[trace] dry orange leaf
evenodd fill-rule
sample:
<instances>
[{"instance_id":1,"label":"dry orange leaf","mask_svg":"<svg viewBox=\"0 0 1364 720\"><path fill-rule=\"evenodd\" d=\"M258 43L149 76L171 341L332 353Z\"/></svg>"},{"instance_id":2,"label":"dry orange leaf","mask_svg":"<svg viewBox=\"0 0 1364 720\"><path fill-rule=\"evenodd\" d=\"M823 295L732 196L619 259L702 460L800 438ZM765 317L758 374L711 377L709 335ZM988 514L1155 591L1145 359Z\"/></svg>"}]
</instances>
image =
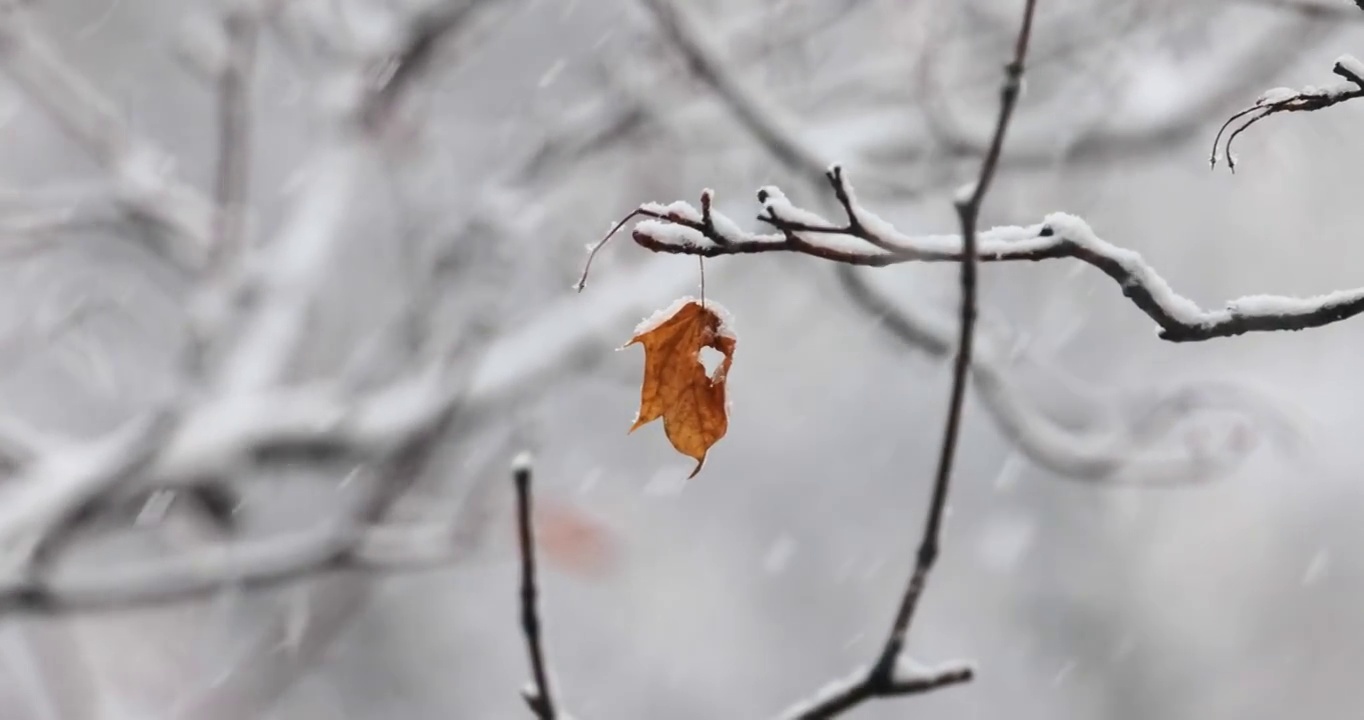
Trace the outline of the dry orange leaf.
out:
<instances>
[{"instance_id":1,"label":"dry orange leaf","mask_svg":"<svg viewBox=\"0 0 1364 720\"><path fill-rule=\"evenodd\" d=\"M730 368L737 341L727 321L728 313L713 302L703 303L693 298L683 298L640 325L628 346L641 343L645 350L645 367L639 412L630 432L662 416L666 435L676 450L699 461L689 477L697 475L704 463L707 452L727 431L726 375ZM720 352L724 358L713 374L708 375L701 359L701 350L708 347Z\"/></svg>"}]
</instances>

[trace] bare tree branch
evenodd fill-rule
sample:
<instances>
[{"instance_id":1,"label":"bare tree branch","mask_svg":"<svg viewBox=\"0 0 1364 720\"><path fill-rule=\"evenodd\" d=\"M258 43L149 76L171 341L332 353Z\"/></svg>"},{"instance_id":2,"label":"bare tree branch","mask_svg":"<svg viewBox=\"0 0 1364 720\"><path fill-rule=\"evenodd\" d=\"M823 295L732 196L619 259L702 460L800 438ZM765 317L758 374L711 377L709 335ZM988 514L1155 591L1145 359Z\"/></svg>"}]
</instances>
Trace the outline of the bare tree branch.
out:
<instances>
[{"instance_id":1,"label":"bare tree branch","mask_svg":"<svg viewBox=\"0 0 1364 720\"><path fill-rule=\"evenodd\" d=\"M1340 0L1332 2L1321 2L1313 0L1237 0L1238 3L1254 7L1262 7L1289 12L1297 13L1310 17L1317 17L1344 20L1351 20L1364 21L1364 16L1343 6ZM1353 0L1359 9L1364 9L1364 0Z\"/></svg>"},{"instance_id":2,"label":"bare tree branch","mask_svg":"<svg viewBox=\"0 0 1364 720\"><path fill-rule=\"evenodd\" d=\"M1099 238L1082 219L1063 213L1052 213L1038 225L999 227L979 233L979 259L984 262L1031 261L1072 258L1093 266L1117 282L1126 296L1159 325L1159 338L1175 342L1201 341L1253 332L1299 330L1331 324L1364 312L1364 287L1307 298L1267 295L1246 296L1232 301L1222 310L1206 310L1179 294L1136 252L1117 247ZM909 262L960 262L963 256L961 235L910 237L859 204L841 168L835 165L827 176L848 217L841 225L792 204L777 187L765 187L758 193L765 212L757 218L780 231L776 234L749 233L716 211L698 211L686 202L642 204L632 215L653 218L639 222L631 234L636 243L652 251L709 257L770 252L793 252L851 265L879 267ZM711 192L703 193L703 206L711 203Z\"/></svg>"},{"instance_id":3,"label":"bare tree branch","mask_svg":"<svg viewBox=\"0 0 1364 720\"><path fill-rule=\"evenodd\" d=\"M120 564L105 568L85 568L36 577L8 576L0 579L0 613L50 614L104 612L182 602L228 589L258 589L299 581L324 573L354 570L389 572L422 571L444 567L459 556L456 525L448 522L429 522L420 524L396 524L360 527L345 522L258 540L243 540L180 553L166 558Z\"/></svg>"},{"instance_id":4,"label":"bare tree branch","mask_svg":"<svg viewBox=\"0 0 1364 720\"><path fill-rule=\"evenodd\" d=\"M227 48L226 58L218 78L218 151L215 187L216 211L209 260L210 269L236 256L245 240L243 236L250 174L252 99L252 83L255 70L260 20L257 9L249 3L233 1L226 3L222 21Z\"/></svg>"},{"instance_id":5,"label":"bare tree branch","mask_svg":"<svg viewBox=\"0 0 1364 720\"><path fill-rule=\"evenodd\" d=\"M969 664L959 663L925 671L918 668L906 668L887 684L874 686L868 682L870 671L866 668L858 668L848 678L830 683L820 691L816 697L788 708L781 716L782 720L805 720L809 718L832 718L871 699L917 695L967 682L974 678L974 670Z\"/></svg>"},{"instance_id":6,"label":"bare tree branch","mask_svg":"<svg viewBox=\"0 0 1364 720\"><path fill-rule=\"evenodd\" d=\"M805 173L817 174L830 164L799 138L796 128L779 112L775 104L766 100L755 88L748 86L735 76L722 56L722 52L712 44L686 11L671 0L642 0L659 22L666 36L685 58L691 70L710 87L746 128L783 163ZM874 185L901 197L917 195L922 188L911 187L894 178L874 175Z\"/></svg>"},{"instance_id":7,"label":"bare tree branch","mask_svg":"<svg viewBox=\"0 0 1364 720\"><path fill-rule=\"evenodd\" d=\"M1106 398L1062 375L1050 383L1049 394L1065 396L1100 415L1112 415L1112 422L1089 422L1079 427L1067 427L1024 395L1004 353L1006 339L978 328L971 366L972 385L1000 431L1029 461L1066 479L1107 484L1172 485L1206 482L1229 475L1254 457L1255 439L1265 437L1280 450L1295 452L1303 443L1297 421L1279 399L1252 387L1224 381L1167 382L1134 395L1143 402ZM952 328L922 308L907 308L889 300L852 266L840 265L836 274L848 298L905 347L945 359L954 351ZM1156 448L1172 429L1219 412L1237 416L1223 442L1215 446L1175 442Z\"/></svg>"},{"instance_id":8,"label":"bare tree branch","mask_svg":"<svg viewBox=\"0 0 1364 720\"><path fill-rule=\"evenodd\" d=\"M1207 480L1227 474L1248 458L1247 444L1229 443L1225 451L1208 456L1181 444L1182 456L1149 457L1151 436L1137 432L1135 420L1084 435L1059 426L1019 394L997 349L988 342L984 352L973 353L972 376L983 402L1002 431L1034 462L1066 478L1110 482L1139 478L1143 484L1172 484ZM767 101L723 71L725 65L717 49L704 42L694 23L665 0L649 0L668 36L682 55L691 59L698 78L711 87L723 102L743 105L733 111L758 144L817 191L827 182L824 169L805 161L813 152L786 152L798 133L773 130L780 125L766 119L780 116ZM876 293L853 267L839 264L836 273L846 295L871 316L879 319L894 338L937 357L952 355L954 329L920 312L897 306ZM1169 418L1171 426L1209 410L1232 410L1277 440L1290 442L1296 434L1275 403L1248 388L1213 388L1196 385L1158 389L1161 397L1197 398L1180 404L1180 416Z\"/></svg>"},{"instance_id":9,"label":"bare tree branch","mask_svg":"<svg viewBox=\"0 0 1364 720\"><path fill-rule=\"evenodd\" d=\"M0 564L0 611L47 613L108 610L197 599L223 590L268 587L348 570L413 569L458 560L457 523L395 524L385 517L401 495L422 478L447 442L457 403L479 358L457 355L445 345L414 348L411 366L377 390L361 392L342 383L289 384L313 306L353 207L358 184L385 149L380 108L398 102L432 64L429 57L408 69L409 40L430 43L460 28L459 15L433 26L427 14L411 20L420 32L397 36L387 82L374 83L363 63L337 62L352 100L322 134L300 193L271 242L249 248L241 217L248 199L250 81L258 8L250 2L227 7L228 61L219 67L219 163L215 193L220 213L205 212L191 229L167 235L178 244L192 236L200 254L183 266L199 270L212 240L213 263L200 285L202 302L193 324L204 342L187 354L227 351L213 369L190 362L172 400L105 438L64 442L5 426L0 446L15 474L0 490L0 544L19 551ZM107 566L66 568L55 553L106 508L163 488L195 490L258 475L281 459L296 464L301 457L324 478L358 463L369 469L358 494L340 516L300 532L246 541L206 537L159 559ZM159 151L129 134L114 111L26 24L16 6L5 5L0 20L0 60L110 173L116 193L147 203L150 212L179 208L159 192L167 186ZM302 612L312 618L287 660L261 657L193 700L188 716L235 718L270 703L360 608L371 582L358 579L301 589ZM273 615L243 645L268 650L285 631ZM448 2L429 5L442 19L446 10L492 4Z\"/></svg>"},{"instance_id":10,"label":"bare tree branch","mask_svg":"<svg viewBox=\"0 0 1364 720\"><path fill-rule=\"evenodd\" d=\"M1260 121L1272 115L1287 112L1310 112L1327 108L1364 96L1364 64L1350 55L1343 55L1334 63L1333 72L1345 80L1325 87L1294 90L1287 88L1275 88L1265 92L1252 106L1235 114L1224 123L1215 137L1210 162L1211 167L1215 167L1220 155L1224 155L1229 170L1235 172L1236 159L1233 153L1233 144L1241 134ZM1228 134L1227 129L1239 121L1237 127ZM1221 143L1225 133L1226 141Z\"/></svg>"},{"instance_id":11,"label":"bare tree branch","mask_svg":"<svg viewBox=\"0 0 1364 720\"><path fill-rule=\"evenodd\" d=\"M976 182L958 194L955 204L962 232L961 290L962 294L958 338L948 410L934 482L923 533L911 573L888 636L876 663L855 681L836 688L790 716L798 720L812 720L834 717L870 698L926 691L972 679L974 671L967 665L924 676L903 677L904 649L917 606L939 554L943 519L951 480L971 360L977 309L977 226L980 210L998 165L1005 137L1019 97L1037 0L1026 0L1012 60L1007 64L995 133ZM856 223L856 216L850 215L850 222Z\"/></svg>"},{"instance_id":12,"label":"bare tree branch","mask_svg":"<svg viewBox=\"0 0 1364 720\"><path fill-rule=\"evenodd\" d=\"M19 0L5 0L0 5L0 64L59 125L103 166L112 177L119 202L134 216L150 220L162 230L154 236L157 252L182 270L199 267L209 242L212 211L208 200L174 176L168 154L147 140L133 135L106 98L60 56L45 36L32 23Z\"/></svg>"},{"instance_id":13,"label":"bare tree branch","mask_svg":"<svg viewBox=\"0 0 1364 720\"><path fill-rule=\"evenodd\" d=\"M439 0L414 16L406 25L407 36L389 59L389 70L383 83L367 97L360 112L361 124L373 130L380 130L393 111L401 95L418 79L430 70L444 42L473 19L479 11L496 4L496 0Z\"/></svg>"},{"instance_id":14,"label":"bare tree branch","mask_svg":"<svg viewBox=\"0 0 1364 720\"><path fill-rule=\"evenodd\" d=\"M218 393L229 395L258 389L274 395L293 372L297 354L316 296L356 200L359 183L381 166L391 112L434 66L428 59L408 68L406 63L423 55L413 50L414 43L436 43L463 28L463 22L439 22L440 33L432 33L432 18L468 5L488 6L492 3L444 1L427 4L426 12L399 15L394 46L374 49L357 63L348 48L336 62L347 74L340 86L354 90L309 161L307 181L273 240L238 277L246 281L226 293L226 299L255 298L254 313L242 319L244 329L216 374ZM366 601L372 583L364 577L346 577L345 582L301 587L290 617L275 617L253 637L254 661L195 706L195 717L239 718L243 703L263 709L315 661ZM418 373L442 386L440 408L428 405L421 394L389 407L400 412L423 405L434 411L423 424L389 436L400 443L367 458L377 464L371 480L346 511L343 522L361 528L379 525L404 492L423 478L449 440L458 398L464 395L469 370L479 362L479 352L470 357L455 356L447 347L418 348ZM299 612L310 618L297 638L288 640L294 649L287 657L261 664L259 654L295 635L290 618ZM346 450L324 441L322 448ZM382 59L382 69L365 63Z\"/></svg>"},{"instance_id":15,"label":"bare tree branch","mask_svg":"<svg viewBox=\"0 0 1364 720\"><path fill-rule=\"evenodd\" d=\"M521 564L520 619L531 666L534 685L523 691L523 698L539 720L555 720L558 716L550 684L549 674L542 645L540 620L538 616L535 550L532 517L532 469L530 455L522 453L513 461L513 477L516 488L517 504L517 522Z\"/></svg>"}]
</instances>

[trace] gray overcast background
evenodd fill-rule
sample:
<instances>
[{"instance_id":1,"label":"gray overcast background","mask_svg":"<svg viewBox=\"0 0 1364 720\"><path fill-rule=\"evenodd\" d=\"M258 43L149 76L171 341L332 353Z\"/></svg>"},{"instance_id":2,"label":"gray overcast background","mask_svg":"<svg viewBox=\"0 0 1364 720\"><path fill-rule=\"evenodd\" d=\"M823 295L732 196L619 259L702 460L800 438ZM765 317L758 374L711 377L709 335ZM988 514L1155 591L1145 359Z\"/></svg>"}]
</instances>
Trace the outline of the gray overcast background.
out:
<instances>
[{"instance_id":1,"label":"gray overcast background","mask_svg":"<svg viewBox=\"0 0 1364 720\"><path fill-rule=\"evenodd\" d=\"M546 568L543 606L551 655L567 709L578 719L767 717L875 656L911 563L939 438L949 376L944 363L902 346L843 296L830 265L805 257L747 256L707 262L707 292L738 318L731 427L695 481L656 425L625 435L636 407L642 352L615 352L640 318L695 288L695 259L651 255L621 238L602 255L585 294L570 293L588 242L641 201L692 200L710 186L727 214L750 225L756 188L775 183L814 208L827 201L759 146L680 60L643 4L611 0L505 0L443 50L407 118L412 135L355 209L308 347L310 370L324 376L404 294L390 262L402 233L462 233L465 264L450 288L450 321L487 332L499 401L472 416L414 505L477 505L487 526L477 552L443 570L410 577L328 579L356 601L334 624L291 606L292 590L151 611L66 620L0 619L0 714L7 719L529 718L517 694L529 674L518 629L506 462L523 445L536 452L542 498L575 507L610 530L613 568L599 577ZM867 704L851 718L1352 719L1364 701L1364 482L1359 473L1364 319L1304 332L1169 345L1105 276L1070 262L986 267L984 314L1028 352L1016 374L1027 395L1078 422L1176 383L1219 378L1258 386L1296 419L1297 443L1266 442L1228 477L1175 488L1114 487L1059 478L1020 457L978 402L969 401L943 556L910 639L911 654L926 663L969 657L979 666L976 682L925 696ZM1341 1L1322 15L1229 0L1040 0L1033 69L984 224L1031 224L1055 209L1082 215L1108 241L1141 252L1177 290L1208 308L1254 292L1310 295L1364 284L1358 189L1364 104L1266 120L1240 140L1238 174L1207 169L1212 136L1223 119L1274 85L1328 84L1336 56L1364 50L1364 13ZM863 173L892 175L928 191L910 199L867 196L867 203L906 232L955 232L951 190L973 175L1021 2L1000 0L674 0L815 152ZM82 436L110 429L161 386L175 355L189 286L126 237L128 230L100 223L44 234L45 249L0 264L1 408L44 428ZM172 0L42 0L32 10L67 60L117 103L130 126L172 152L190 183L209 187L215 139L211 89L177 51L213 23L212 2ZM325 61L265 33L257 87L251 188L257 233L275 228L312 139ZM0 82L0 176L12 191L99 181L100 172L19 86ZM327 482L278 482L252 496L253 532L316 522L333 490ZM903 267L872 271L874 284L902 303L949 318L956 299L954 267ZM111 532L82 551L91 561L168 550L155 533ZM361 27L402 2L297 1ZM50 334L51 317L93 306L74 328ZM1100 407L1065 407L1076 384ZM1169 440L1197 442L1197 427Z\"/></svg>"}]
</instances>

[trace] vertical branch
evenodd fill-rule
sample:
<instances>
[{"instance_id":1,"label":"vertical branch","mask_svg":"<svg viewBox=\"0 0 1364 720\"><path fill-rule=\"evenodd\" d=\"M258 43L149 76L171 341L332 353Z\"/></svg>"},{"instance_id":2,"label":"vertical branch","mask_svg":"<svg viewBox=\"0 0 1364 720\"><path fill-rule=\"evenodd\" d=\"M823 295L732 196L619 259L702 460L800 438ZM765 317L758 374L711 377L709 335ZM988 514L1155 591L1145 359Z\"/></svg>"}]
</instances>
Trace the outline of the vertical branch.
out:
<instances>
[{"instance_id":1,"label":"vertical branch","mask_svg":"<svg viewBox=\"0 0 1364 720\"><path fill-rule=\"evenodd\" d=\"M962 412L971 363L977 307L977 228L981 206L997 169L1004 139L1018 100L1037 0L1026 0L1012 59L1006 66L999 113L991 142L975 183L959 192L954 202L962 231L963 249L960 267L961 299L959 333L947 416L925 525L912 570L888 636L875 665L868 672L855 675L851 681L836 684L813 701L788 711L787 718L810 720L834 717L870 698L919 693L970 680L974 675L970 667L953 667L927 673L919 672L907 673L900 669L903 650L916 610L940 551L942 527L959 436Z\"/></svg>"},{"instance_id":2,"label":"vertical branch","mask_svg":"<svg viewBox=\"0 0 1364 720\"><path fill-rule=\"evenodd\" d=\"M251 89L256 63L259 26L259 18L248 3L229 0L222 20L229 50L218 79L218 153L214 195L216 210L212 231L209 264L210 272L240 250L243 237L250 171L250 127L252 112Z\"/></svg>"},{"instance_id":3,"label":"vertical branch","mask_svg":"<svg viewBox=\"0 0 1364 720\"><path fill-rule=\"evenodd\" d=\"M229 278L237 261L246 251L245 229L249 191L251 150L252 86L257 60L257 49L261 17L258 5L239 0L224 0L221 21L227 51L217 70L217 152L213 194L214 208L208 244L202 293L217 306L226 306L233 291ZM221 331L223 307L214 307L216 317L211 321L195 315L183 360L188 382L203 382L211 343Z\"/></svg>"},{"instance_id":4,"label":"vertical branch","mask_svg":"<svg viewBox=\"0 0 1364 720\"><path fill-rule=\"evenodd\" d=\"M997 169L1006 133L1020 93L1036 0L1025 0L1024 15L1017 38L1013 58L1005 68L1006 78L1002 88L1000 109L993 137L976 182L959 193L954 203L962 230L963 256L960 265L960 283L962 292L958 346L954 360L953 377L948 411L929 510L911 578L895 618L891 632L876 670L889 674L901 650L919 600L939 553L942 522L953 468L966 387L970 368L977 311L977 279L978 271L977 228L981 206Z\"/></svg>"},{"instance_id":5,"label":"vertical branch","mask_svg":"<svg viewBox=\"0 0 1364 720\"><path fill-rule=\"evenodd\" d=\"M547 669L543 651L537 607L536 565L532 521L531 478L532 472L530 455L523 453L513 461L513 476L516 487L518 524L521 563L520 616L532 670L534 686L525 690L522 694L533 713L542 720L555 720L557 715L549 685Z\"/></svg>"}]
</instances>

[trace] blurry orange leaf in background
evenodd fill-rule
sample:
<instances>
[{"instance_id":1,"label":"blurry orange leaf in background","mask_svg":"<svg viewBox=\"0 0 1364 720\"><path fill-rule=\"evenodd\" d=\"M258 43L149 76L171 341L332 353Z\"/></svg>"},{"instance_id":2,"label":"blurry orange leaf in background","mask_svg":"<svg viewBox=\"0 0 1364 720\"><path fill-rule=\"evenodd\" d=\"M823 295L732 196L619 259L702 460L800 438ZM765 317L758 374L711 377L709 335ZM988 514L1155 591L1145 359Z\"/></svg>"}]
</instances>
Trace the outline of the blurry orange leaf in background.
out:
<instances>
[{"instance_id":1,"label":"blurry orange leaf in background","mask_svg":"<svg viewBox=\"0 0 1364 720\"><path fill-rule=\"evenodd\" d=\"M662 416L667 437L679 452L697 460L697 465L689 477L693 477L700 471L709 448L725 435L727 430L726 377L732 363L737 340L730 330L726 311L711 302L705 304L692 298L684 298L640 325L628 346L641 343L645 350L645 367L639 412L630 432ZM713 375L708 375L701 359L701 350L710 347L724 356Z\"/></svg>"},{"instance_id":2,"label":"blurry orange leaf in background","mask_svg":"<svg viewBox=\"0 0 1364 720\"><path fill-rule=\"evenodd\" d=\"M615 564L615 544L611 535L604 525L571 505L551 502L535 508L536 544L549 562L564 570L577 575L598 578L609 572Z\"/></svg>"}]
</instances>

